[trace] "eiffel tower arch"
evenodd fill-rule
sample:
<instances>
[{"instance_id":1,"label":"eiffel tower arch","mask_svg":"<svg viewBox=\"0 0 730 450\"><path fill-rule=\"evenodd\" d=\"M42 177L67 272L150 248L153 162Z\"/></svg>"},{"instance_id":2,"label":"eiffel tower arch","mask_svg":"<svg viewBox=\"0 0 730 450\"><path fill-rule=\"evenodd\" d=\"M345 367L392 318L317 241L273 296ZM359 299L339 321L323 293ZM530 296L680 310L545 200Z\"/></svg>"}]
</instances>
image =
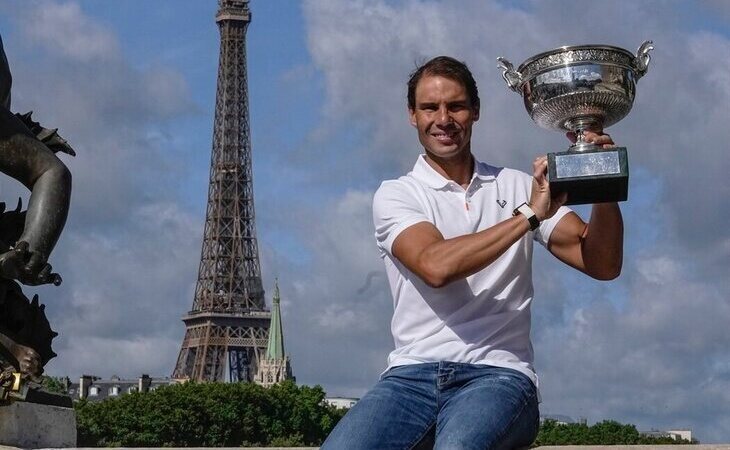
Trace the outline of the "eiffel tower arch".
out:
<instances>
[{"instance_id":1,"label":"eiffel tower arch","mask_svg":"<svg viewBox=\"0 0 730 450\"><path fill-rule=\"evenodd\" d=\"M247 81L246 48L246 31L252 17L246 0L218 0L219 8L216 17L221 39L218 71L208 199L199 270L192 308L183 318L186 330L172 378L201 381L253 381L257 373L259 362L266 352L271 315L265 304L256 236L255 223Z\"/></svg>"}]
</instances>

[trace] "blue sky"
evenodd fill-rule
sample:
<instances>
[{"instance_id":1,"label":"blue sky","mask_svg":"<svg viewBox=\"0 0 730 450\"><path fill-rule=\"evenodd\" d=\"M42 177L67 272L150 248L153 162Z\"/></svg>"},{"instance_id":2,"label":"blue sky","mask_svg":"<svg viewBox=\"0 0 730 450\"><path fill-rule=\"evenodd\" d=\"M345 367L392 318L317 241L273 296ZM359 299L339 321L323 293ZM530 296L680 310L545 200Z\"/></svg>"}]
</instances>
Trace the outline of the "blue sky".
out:
<instances>
[{"instance_id":1,"label":"blue sky","mask_svg":"<svg viewBox=\"0 0 730 450\"><path fill-rule=\"evenodd\" d=\"M730 7L723 1L459 1L313 0L300 2L251 0L253 19L248 31L248 63L257 223L264 281L269 297L276 277L280 280L286 344L299 382L323 385L330 395L359 396L377 379L392 345L389 330L392 301L372 236L370 202L381 180L408 172L420 150L405 113L405 82L416 61L446 53L467 61L476 76L482 99L482 114L474 134L474 153L482 160L527 171L535 154L565 149L567 142L560 134L539 129L529 119L518 97L505 88L494 60L501 55L517 64L536 53L566 44L605 43L635 50L644 39L653 39L656 46L648 75L639 81L634 109L627 118L607 131L629 150L631 170L630 199L622 205L626 226L626 252L623 276L611 283L597 283L560 265L544 251L536 250L533 337L544 402L541 411L599 420L609 418L637 424L639 428L691 428L702 442L730 442L730 338L725 329L730 317L728 266L730 259L728 160L730 81ZM65 159L75 177L70 221L51 261L66 280L61 287L37 289L60 336L53 345L60 356L47 366L50 374L136 377L142 373L170 375L185 328L179 318L190 308L196 278L206 198L219 41L213 0L41 1L10 0L0 4L0 29L14 76L13 111L33 110L42 122L60 128L79 156ZM25 193L13 181L0 179L3 201ZM590 210L577 208L586 220Z\"/></svg>"}]
</instances>

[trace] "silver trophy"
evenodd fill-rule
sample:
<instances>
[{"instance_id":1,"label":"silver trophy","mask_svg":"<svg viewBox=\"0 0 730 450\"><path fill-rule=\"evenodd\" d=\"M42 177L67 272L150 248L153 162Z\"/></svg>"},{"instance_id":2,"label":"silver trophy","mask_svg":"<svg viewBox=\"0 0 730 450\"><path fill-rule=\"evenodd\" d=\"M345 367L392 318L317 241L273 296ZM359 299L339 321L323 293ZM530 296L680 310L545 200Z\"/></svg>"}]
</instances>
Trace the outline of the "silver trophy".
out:
<instances>
[{"instance_id":1,"label":"silver trophy","mask_svg":"<svg viewBox=\"0 0 730 450\"><path fill-rule=\"evenodd\" d=\"M626 147L605 148L585 141L584 131L599 132L624 118L632 108L637 80L646 74L650 60L649 52L654 48L651 41L645 41L639 48L636 55L622 48L603 45L566 46L542 53L528 59L515 70L512 64L504 58L498 58L503 78L512 90L522 95L526 109L535 123L546 129L575 132L577 141L566 152L548 153L548 177L553 195L568 192L567 204L580 204L625 201L628 193L628 161Z\"/></svg>"}]
</instances>

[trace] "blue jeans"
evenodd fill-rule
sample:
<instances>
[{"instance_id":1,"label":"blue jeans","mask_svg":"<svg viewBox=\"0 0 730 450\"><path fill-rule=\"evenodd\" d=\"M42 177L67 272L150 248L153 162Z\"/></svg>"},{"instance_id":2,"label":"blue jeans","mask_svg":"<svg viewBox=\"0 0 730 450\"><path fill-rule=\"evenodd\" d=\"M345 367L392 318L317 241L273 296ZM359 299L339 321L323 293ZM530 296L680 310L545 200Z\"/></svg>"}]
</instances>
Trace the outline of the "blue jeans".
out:
<instances>
[{"instance_id":1,"label":"blue jeans","mask_svg":"<svg viewBox=\"0 0 730 450\"><path fill-rule=\"evenodd\" d=\"M529 378L516 370L491 366L446 362L396 366L383 374L379 381L340 421L322 446L320 450L404 450L428 448L443 449L511 449L529 446L536 438L539 425L539 414L536 388Z\"/></svg>"}]
</instances>

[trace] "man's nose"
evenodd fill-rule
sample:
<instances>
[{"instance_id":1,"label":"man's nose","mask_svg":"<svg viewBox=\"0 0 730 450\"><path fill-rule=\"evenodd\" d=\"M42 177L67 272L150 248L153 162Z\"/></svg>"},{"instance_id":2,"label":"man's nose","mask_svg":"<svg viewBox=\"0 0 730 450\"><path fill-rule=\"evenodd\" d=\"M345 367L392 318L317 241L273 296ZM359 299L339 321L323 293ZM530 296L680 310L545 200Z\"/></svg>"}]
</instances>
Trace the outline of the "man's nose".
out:
<instances>
[{"instance_id":1,"label":"man's nose","mask_svg":"<svg viewBox=\"0 0 730 450\"><path fill-rule=\"evenodd\" d=\"M453 121L451 115L447 107L442 107L438 109L436 120L437 118L437 124L442 124L444 125L449 124Z\"/></svg>"}]
</instances>

